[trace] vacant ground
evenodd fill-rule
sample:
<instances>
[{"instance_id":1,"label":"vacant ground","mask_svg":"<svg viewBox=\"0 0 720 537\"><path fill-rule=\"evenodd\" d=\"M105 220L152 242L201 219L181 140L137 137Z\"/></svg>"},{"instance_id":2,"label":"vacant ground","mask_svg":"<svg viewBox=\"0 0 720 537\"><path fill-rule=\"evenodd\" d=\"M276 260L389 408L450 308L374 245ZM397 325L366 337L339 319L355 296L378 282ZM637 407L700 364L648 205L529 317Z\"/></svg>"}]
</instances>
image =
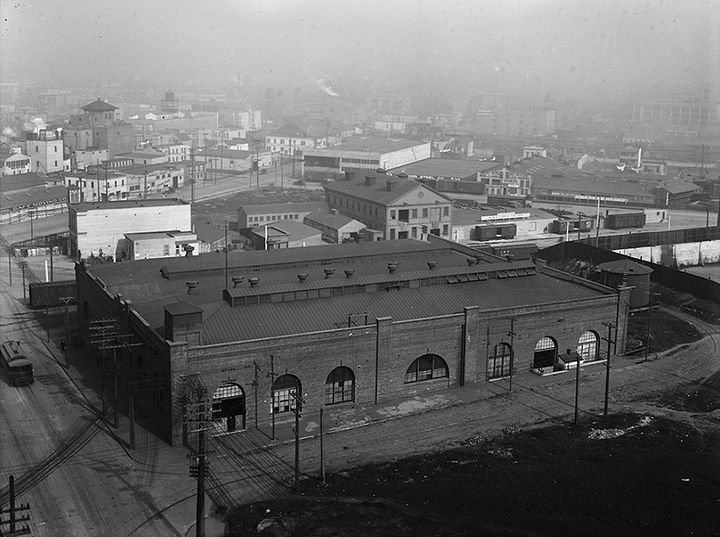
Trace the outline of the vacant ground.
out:
<instances>
[{"instance_id":1,"label":"vacant ground","mask_svg":"<svg viewBox=\"0 0 720 537\"><path fill-rule=\"evenodd\" d=\"M647 388L627 398L629 403L606 419L582 418L578 426L552 419L522 429L510 425L498 433L483 432L445 445L452 447L391 462L366 465L328 475L325 486L317 479L306 478L300 482L299 496L245 505L229 515L230 535L285 536L412 537L437 536L647 536L720 536L720 374L715 374L701 382L684 380L669 388ZM673 349L663 360L679 359L702 334L684 321L656 309L652 320L653 350ZM641 314L631 320L631 331L644 336L648 319Z\"/></svg>"},{"instance_id":2,"label":"vacant ground","mask_svg":"<svg viewBox=\"0 0 720 537\"><path fill-rule=\"evenodd\" d=\"M549 425L522 432L509 429L497 438L472 437L453 450L405 459L395 463L366 466L328 476L326 485L309 480L302 483L303 498L256 504L241 508L231 516L232 535L315 536L500 536L523 535L572 536L720 536L720 413L677 419L630 413L612 415L605 421L587 421L577 426Z\"/></svg>"}]
</instances>

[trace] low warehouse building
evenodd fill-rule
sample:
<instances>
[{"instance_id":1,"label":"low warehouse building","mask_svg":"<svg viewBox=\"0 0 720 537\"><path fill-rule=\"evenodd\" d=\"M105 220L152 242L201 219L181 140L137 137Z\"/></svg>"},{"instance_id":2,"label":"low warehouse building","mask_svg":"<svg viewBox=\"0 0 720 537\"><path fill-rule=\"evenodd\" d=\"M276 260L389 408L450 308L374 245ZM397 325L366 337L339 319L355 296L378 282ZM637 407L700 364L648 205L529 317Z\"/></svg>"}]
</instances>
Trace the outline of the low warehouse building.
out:
<instances>
[{"instance_id":1,"label":"low warehouse building","mask_svg":"<svg viewBox=\"0 0 720 537\"><path fill-rule=\"evenodd\" d=\"M434 237L430 242L407 240L246 252L98 265L77 264L78 316L85 339L90 339L104 322L116 328L120 386L136 386L135 410L163 438L172 444L186 440L188 419L199 400L212 399L215 427L224 432L243 428L251 415L265 429L271 421L292 420L296 393L302 396L303 418L325 408L330 411L358 404L373 404L401 397L420 396L473 383L508 377L512 372L532 370L541 373L564 367L568 352L586 361L601 360L600 338L605 321L619 324L617 350L623 351L628 299L626 290L619 291L527 261L507 261Z\"/></svg>"}]
</instances>

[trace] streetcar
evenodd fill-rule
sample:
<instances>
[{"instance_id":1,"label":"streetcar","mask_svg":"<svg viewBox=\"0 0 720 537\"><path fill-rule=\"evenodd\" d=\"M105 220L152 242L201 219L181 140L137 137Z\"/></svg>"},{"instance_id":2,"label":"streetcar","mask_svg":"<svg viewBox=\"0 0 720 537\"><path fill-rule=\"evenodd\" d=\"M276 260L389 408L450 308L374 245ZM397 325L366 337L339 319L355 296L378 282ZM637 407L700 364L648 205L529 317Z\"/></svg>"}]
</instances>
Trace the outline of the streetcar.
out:
<instances>
[{"instance_id":1,"label":"streetcar","mask_svg":"<svg viewBox=\"0 0 720 537\"><path fill-rule=\"evenodd\" d=\"M20 341L9 340L4 342L0 346L1 362L7 371L9 384L13 386L25 386L34 382L33 366L31 361L27 357L23 351Z\"/></svg>"}]
</instances>

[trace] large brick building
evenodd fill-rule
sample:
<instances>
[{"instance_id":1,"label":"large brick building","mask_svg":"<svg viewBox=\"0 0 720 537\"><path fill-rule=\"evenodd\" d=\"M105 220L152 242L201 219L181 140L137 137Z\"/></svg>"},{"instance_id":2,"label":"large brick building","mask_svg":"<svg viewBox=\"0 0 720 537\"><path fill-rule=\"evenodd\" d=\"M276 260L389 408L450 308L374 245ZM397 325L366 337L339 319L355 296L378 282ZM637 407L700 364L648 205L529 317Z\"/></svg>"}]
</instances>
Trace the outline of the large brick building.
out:
<instances>
[{"instance_id":1,"label":"large brick building","mask_svg":"<svg viewBox=\"0 0 720 537\"><path fill-rule=\"evenodd\" d=\"M275 421L293 420L294 393L302 394L303 416L359 404L373 404L399 397L417 396L511 375L511 371L552 372L579 357L588 362L601 359L600 340L604 322L618 323L618 352L623 350L628 298L625 293L526 261L508 262L435 237L429 242L408 240L326 246L267 252L239 252L99 265L77 264L78 315L86 339L92 322L112 319L128 348L118 351L120 386L136 386L135 411L168 442L186 441L185 419L202 392L211 398L216 427L230 432L256 420L260 429Z\"/></svg>"},{"instance_id":2,"label":"large brick building","mask_svg":"<svg viewBox=\"0 0 720 537\"><path fill-rule=\"evenodd\" d=\"M365 235L372 240L419 239L425 238L428 233L445 238L452 237L452 219L453 203L452 199L419 182L409 180L405 174L392 175L380 170L374 171L358 169L346 171L343 179L324 184L327 206L342 214L361 222L366 226Z\"/></svg>"}]
</instances>

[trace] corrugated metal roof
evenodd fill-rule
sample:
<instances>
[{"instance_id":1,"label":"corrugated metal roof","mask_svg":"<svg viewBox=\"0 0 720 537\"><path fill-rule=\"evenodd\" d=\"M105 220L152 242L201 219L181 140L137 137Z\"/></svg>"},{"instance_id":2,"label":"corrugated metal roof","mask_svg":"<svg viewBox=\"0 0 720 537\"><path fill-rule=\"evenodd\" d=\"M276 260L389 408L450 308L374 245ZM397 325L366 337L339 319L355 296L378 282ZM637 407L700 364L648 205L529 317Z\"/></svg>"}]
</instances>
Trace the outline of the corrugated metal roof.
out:
<instances>
[{"instance_id":1,"label":"corrugated metal roof","mask_svg":"<svg viewBox=\"0 0 720 537\"><path fill-rule=\"evenodd\" d=\"M273 337L347 327L349 315L363 320L366 311L369 324L373 324L378 317L391 317L395 321L407 320L462 313L465 306L478 306L481 310L546 304L604 296L606 294L588 287L539 274L534 276L480 281L367 294L360 294L286 303L270 303L232 308L225 303L203 321L203 344L210 344Z\"/></svg>"},{"instance_id":2,"label":"corrugated metal roof","mask_svg":"<svg viewBox=\"0 0 720 537\"><path fill-rule=\"evenodd\" d=\"M403 172L411 176L415 175L420 176L443 177L465 177L477 174L481 172L492 168L501 167L501 163L495 162L483 161L433 158L429 158L388 170L389 172L396 173Z\"/></svg>"},{"instance_id":3,"label":"corrugated metal roof","mask_svg":"<svg viewBox=\"0 0 720 537\"><path fill-rule=\"evenodd\" d=\"M365 225L348 216L338 213L333 213L326 211L316 211L307 215L304 219L308 222L312 222L337 230L346 225L355 222L363 226Z\"/></svg>"}]
</instances>

